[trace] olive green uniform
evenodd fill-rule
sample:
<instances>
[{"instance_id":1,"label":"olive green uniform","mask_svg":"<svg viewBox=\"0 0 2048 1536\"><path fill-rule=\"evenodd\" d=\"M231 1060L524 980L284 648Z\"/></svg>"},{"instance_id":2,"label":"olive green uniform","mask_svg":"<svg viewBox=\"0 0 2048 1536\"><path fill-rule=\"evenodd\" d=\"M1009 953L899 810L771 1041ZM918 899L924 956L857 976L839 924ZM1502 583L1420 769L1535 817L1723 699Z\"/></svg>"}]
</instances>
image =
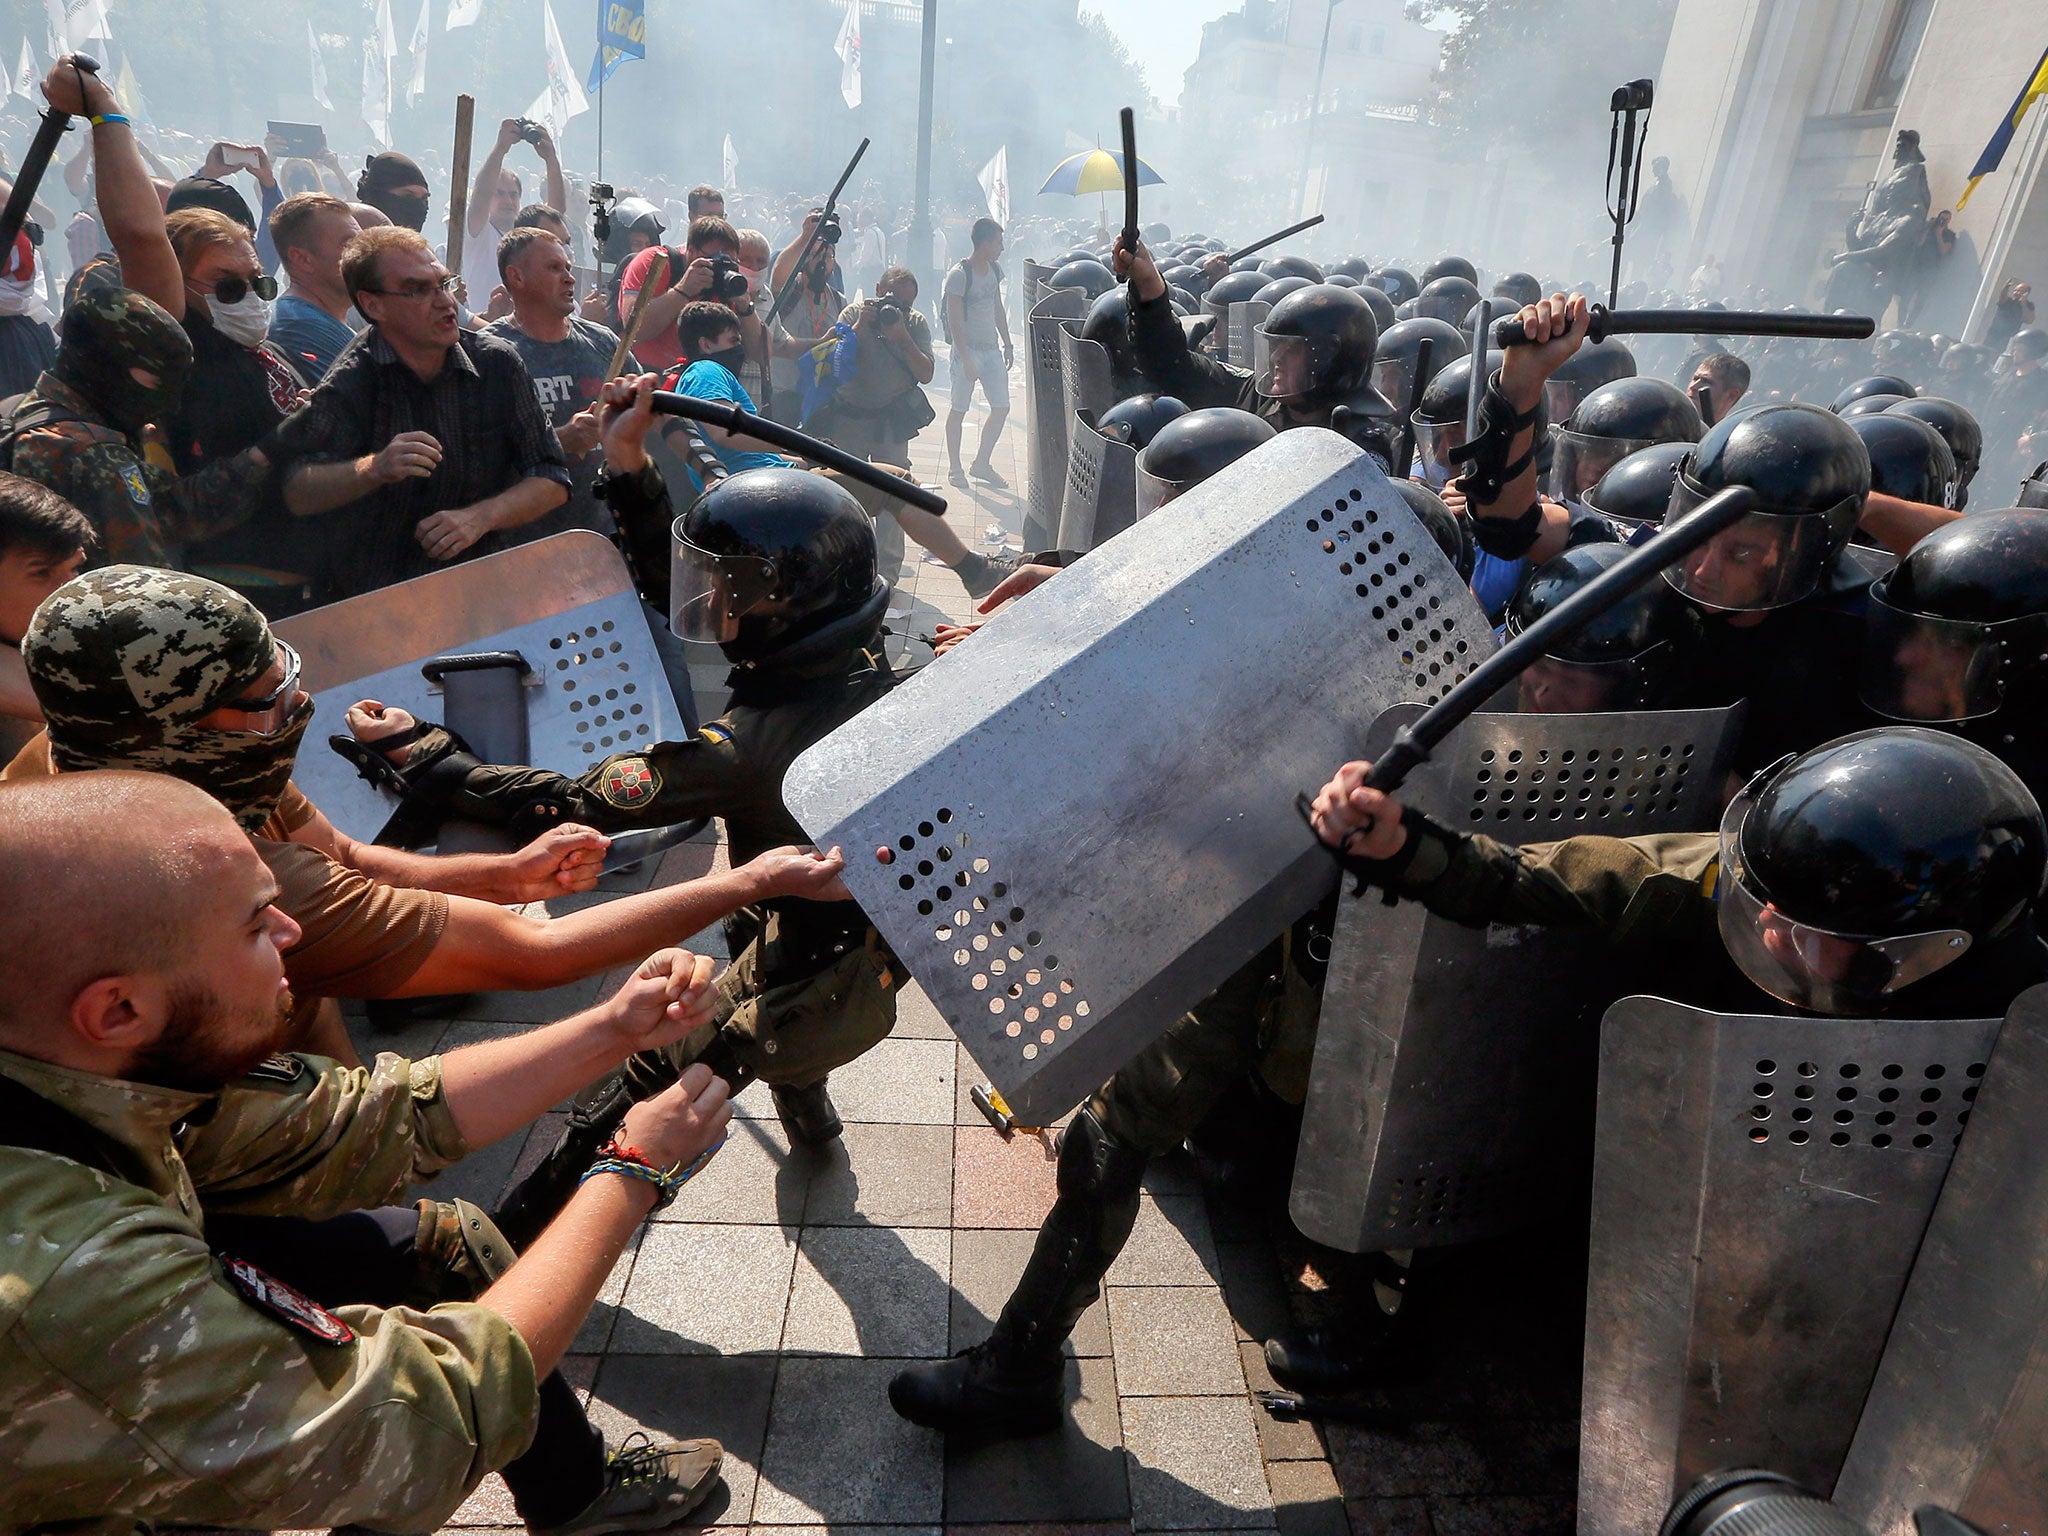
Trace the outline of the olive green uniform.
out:
<instances>
[{"instance_id":1,"label":"olive green uniform","mask_svg":"<svg viewBox=\"0 0 2048 1536\"><path fill-rule=\"evenodd\" d=\"M442 1093L439 1063L381 1055L373 1067L348 1069L313 1058L281 1057L215 1095L102 1078L0 1051L0 1075L83 1123L107 1172L60 1154L0 1142L0 1468L0 1530L76 1521L76 1528L130 1531L140 1522L278 1529L362 1524L389 1532L432 1532L486 1473L518 1457L534 1435L537 1391L533 1361L523 1340L499 1313L455 1302L423 1311L345 1305L334 1312L354 1338L330 1343L243 1298L201 1234L206 1212L322 1218L392 1199L468 1152Z\"/></svg>"}]
</instances>

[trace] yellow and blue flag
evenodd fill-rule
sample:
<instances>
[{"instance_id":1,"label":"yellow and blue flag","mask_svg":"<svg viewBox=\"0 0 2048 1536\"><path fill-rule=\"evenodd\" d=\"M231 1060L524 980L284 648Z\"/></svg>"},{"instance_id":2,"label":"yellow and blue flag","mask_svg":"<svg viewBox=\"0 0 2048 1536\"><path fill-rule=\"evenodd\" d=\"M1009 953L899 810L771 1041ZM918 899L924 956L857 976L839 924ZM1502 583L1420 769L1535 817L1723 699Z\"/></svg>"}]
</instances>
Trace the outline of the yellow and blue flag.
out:
<instances>
[{"instance_id":1,"label":"yellow and blue flag","mask_svg":"<svg viewBox=\"0 0 2048 1536\"><path fill-rule=\"evenodd\" d=\"M1955 207L1962 208L1980 180L1998 167L2020 124L2034 102L2048 95L2048 50L2044 50L2042 57L1970 172L1968 185Z\"/></svg>"},{"instance_id":2,"label":"yellow and blue flag","mask_svg":"<svg viewBox=\"0 0 2048 1536\"><path fill-rule=\"evenodd\" d=\"M595 93L624 60L645 58L645 0L604 0L600 18L597 51L592 64L586 89Z\"/></svg>"}]
</instances>

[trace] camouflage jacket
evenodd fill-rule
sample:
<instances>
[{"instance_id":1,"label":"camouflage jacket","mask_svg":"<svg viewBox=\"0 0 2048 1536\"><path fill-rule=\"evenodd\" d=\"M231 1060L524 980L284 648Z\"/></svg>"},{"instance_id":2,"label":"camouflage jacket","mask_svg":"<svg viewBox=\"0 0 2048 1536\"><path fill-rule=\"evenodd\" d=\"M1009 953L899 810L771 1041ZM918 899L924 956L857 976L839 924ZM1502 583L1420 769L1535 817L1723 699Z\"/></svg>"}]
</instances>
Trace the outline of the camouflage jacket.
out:
<instances>
[{"instance_id":1,"label":"camouflage jacket","mask_svg":"<svg viewBox=\"0 0 2048 1536\"><path fill-rule=\"evenodd\" d=\"M334 1312L354 1338L326 1343L244 1298L201 1234L201 1210L320 1218L395 1198L408 1182L451 1164L468 1150L442 1097L439 1063L381 1055L370 1069L282 1056L215 1096L112 1080L0 1052L0 1074L86 1123L116 1176L50 1152L0 1144L0 1468L0 1533L51 1526L122 1532L153 1523L275 1529L363 1524L388 1532L433 1531L485 1473L520 1455L533 1435L538 1392L531 1355L501 1316L475 1304L443 1304L425 1312L349 1305Z\"/></svg>"},{"instance_id":2,"label":"camouflage jacket","mask_svg":"<svg viewBox=\"0 0 2048 1536\"><path fill-rule=\"evenodd\" d=\"M15 420L22 425L13 443L11 470L55 490L88 517L99 538L98 562L170 566L179 564L177 544L212 538L246 521L257 509L271 468L258 465L245 453L215 462L185 478L145 458L124 434L101 420L86 400L46 371L16 408Z\"/></svg>"}]
</instances>

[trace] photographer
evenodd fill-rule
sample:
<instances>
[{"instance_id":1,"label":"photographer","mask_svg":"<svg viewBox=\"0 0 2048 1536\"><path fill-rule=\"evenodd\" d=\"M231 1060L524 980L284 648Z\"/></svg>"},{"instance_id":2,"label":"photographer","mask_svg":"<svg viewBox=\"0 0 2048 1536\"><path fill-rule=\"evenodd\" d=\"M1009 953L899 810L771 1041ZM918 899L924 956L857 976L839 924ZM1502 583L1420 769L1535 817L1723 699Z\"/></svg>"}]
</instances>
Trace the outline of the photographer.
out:
<instances>
[{"instance_id":1,"label":"photographer","mask_svg":"<svg viewBox=\"0 0 2048 1536\"><path fill-rule=\"evenodd\" d=\"M554 143L545 126L524 118L503 119L494 147L478 169L469 202L462 270L469 308L480 313L486 309L500 280L497 262L498 242L515 227L522 202L522 185L519 176L503 167L508 150L522 141L534 147L546 171L545 205L557 210L569 207L563 173Z\"/></svg>"},{"instance_id":2,"label":"photographer","mask_svg":"<svg viewBox=\"0 0 2048 1536\"><path fill-rule=\"evenodd\" d=\"M853 328L856 343L852 376L842 381L835 395L817 408L803 424L806 430L864 458L909 468L908 441L936 417L920 386L931 382L935 369L928 323L914 308L919 286L909 270L897 266L883 272L877 282L877 297L848 306L839 319Z\"/></svg>"},{"instance_id":3,"label":"photographer","mask_svg":"<svg viewBox=\"0 0 2048 1536\"><path fill-rule=\"evenodd\" d=\"M660 371L675 367L682 359L675 323L686 304L700 300L718 303L735 312L749 358L765 356L767 341L753 304L753 287L739 261L739 235L725 219L706 216L691 223L683 250L656 245L637 254L625 269L620 288L620 312L629 326L640 303L647 304L632 351L640 366Z\"/></svg>"},{"instance_id":4,"label":"photographer","mask_svg":"<svg viewBox=\"0 0 2048 1536\"><path fill-rule=\"evenodd\" d=\"M846 305L836 257L839 228L836 216L827 224L822 209L813 209L805 218L798 237L780 253L770 273L770 289L779 295L802 257L805 268L788 295L786 311L771 316L773 345L771 368L772 386L769 414L775 420L793 424L802 416L801 358L822 341ZM803 249L823 224L823 231L806 257Z\"/></svg>"}]
</instances>

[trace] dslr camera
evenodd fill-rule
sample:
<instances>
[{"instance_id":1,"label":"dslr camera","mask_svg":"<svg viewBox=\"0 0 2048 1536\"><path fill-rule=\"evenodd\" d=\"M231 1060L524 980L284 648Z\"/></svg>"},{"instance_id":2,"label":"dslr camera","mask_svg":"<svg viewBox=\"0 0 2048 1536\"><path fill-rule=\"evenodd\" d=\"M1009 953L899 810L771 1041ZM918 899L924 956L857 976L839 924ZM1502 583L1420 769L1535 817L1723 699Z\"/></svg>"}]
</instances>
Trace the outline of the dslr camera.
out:
<instances>
[{"instance_id":1,"label":"dslr camera","mask_svg":"<svg viewBox=\"0 0 2048 1536\"><path fill-rule=\"evenodd\" d=\"M905 320L907 312L901 301L891 296L884 295L873 300L875 316L885 325L893 324Z\"/></svg>"},{"instance_id":2,"label":"dslr camera","mask_svg":"<svg viewBox=\"0 0 2048 1536\"><path fill-rule=\"evenodd\" d=\"M544 125L526 117L515 119L518 126L520 140L537 148L548 139L548 131Z\"/></svg>"},{"instance_id":3,"label":"dslr camera","mask_svg":"<svg viewBox=\"0 0 2048 1536\"><path fill-rule=\"evenodd\" d=\"M746 273L736 258L728 254L719 254L711 258L712 278L706 296L723 303L733 305L746 298L750 291Z\"/></svg>"},{"instance_id":4,"label":"dslr camera","mask_svg":"<svg viewBox=\"0 0 2048 1536\"><path fill-rule=\"evenodd\" d=\"M1610 99L1610 111L1617 113L1633 111L1639 112L1650 110L1653 104L1654 92L1654 81L1645 78L1631 81L1615 89Z\"/></svg>"}]
</instances>

